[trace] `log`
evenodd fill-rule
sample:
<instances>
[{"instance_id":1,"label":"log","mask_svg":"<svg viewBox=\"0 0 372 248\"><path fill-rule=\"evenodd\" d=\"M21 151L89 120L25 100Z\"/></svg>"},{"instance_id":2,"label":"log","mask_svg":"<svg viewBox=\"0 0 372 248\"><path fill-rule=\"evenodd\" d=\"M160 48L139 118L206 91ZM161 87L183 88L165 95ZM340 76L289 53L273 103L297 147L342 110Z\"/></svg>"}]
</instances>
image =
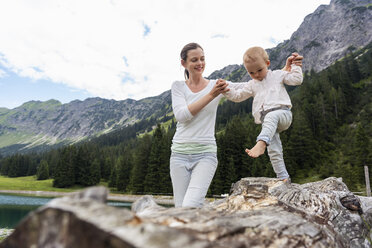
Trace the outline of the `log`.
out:
<instances>
[{"instance_id":1,"label":"log","mask_svg":"<svg viewBox=\"0 0 372 248\"><path fill-rule=\"evenodd\" d=\"M29 215L18 225L13 233L0 243L0 248L27 247L66 247L73 248L112 247L181 248L263 247L371 247L372 234L370 228L372 224L372 198L353 195L339 178L328 178L321 181L299 185L284 183L280 180L269 178L244 178L232 185L231 194L227 197L207 204L201 208L168 208L157 205L151 196L144 196L132 205L132 211L109 206L104 203L108 192L105 187L93 187L76 195L55 199L45 206L40 208ZM95 191L101 192L96 197Z\"/></svg>"}]
</instances>

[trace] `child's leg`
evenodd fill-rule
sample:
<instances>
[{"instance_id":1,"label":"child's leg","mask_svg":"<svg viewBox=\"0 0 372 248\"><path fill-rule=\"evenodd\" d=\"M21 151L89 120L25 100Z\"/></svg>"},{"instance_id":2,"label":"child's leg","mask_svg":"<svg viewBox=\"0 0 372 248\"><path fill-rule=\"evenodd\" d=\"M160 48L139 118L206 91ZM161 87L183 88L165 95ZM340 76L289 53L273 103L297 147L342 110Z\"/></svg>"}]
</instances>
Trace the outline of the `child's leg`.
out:
<instances>
[{"instance_id":1,"label":"child's leg","mask_svg":"<svg viewBox=\"0 0 372 248\"><path fill-rule=\"evenodd\" d=\"M256 145L251 149L245 149L248 155L255 158L261 155L266 151L266 147L270 145L272 137L274 136L276 132L280 132L287 129L290 125L292 120L292 115L291 111L287 110L276 110L278 111L273 111L269 113L265 116L261 131L256 140Z\"/></svg>"},{"instance_id":2,"label":"child's leg","mask_svg":"<svg viewBox=\"0 0 372 248\"><path fill-rule=\"evenodd\" d=\"M289 175L286 169L285 163L284 162L282 149L282 145L279 134L278 132L272 137L270 145L267 148L271 163L276 174L278 179L284 179L289 178Z\"/></svg>"},{"instance_id":3,"label":"child's leg","mask_svg":"<svg viewBox=\"0 0 372 248\"><path fill-rule=\"evenodd\" d=\"M277 128L272 136L269 141L267 148L271 163L276 174L278 179L286 179L290 177L286 169L285 162L284 164L282 145L280 138L279 133L289 128L291 124L292 120L292 112L285 110L272 111L277 113L270 115L268 114L267 118L265 117L264 123L267 122L272 125L277 119ZM260 137L258 135L258 140Z\"/></svg>"}]
</instances>

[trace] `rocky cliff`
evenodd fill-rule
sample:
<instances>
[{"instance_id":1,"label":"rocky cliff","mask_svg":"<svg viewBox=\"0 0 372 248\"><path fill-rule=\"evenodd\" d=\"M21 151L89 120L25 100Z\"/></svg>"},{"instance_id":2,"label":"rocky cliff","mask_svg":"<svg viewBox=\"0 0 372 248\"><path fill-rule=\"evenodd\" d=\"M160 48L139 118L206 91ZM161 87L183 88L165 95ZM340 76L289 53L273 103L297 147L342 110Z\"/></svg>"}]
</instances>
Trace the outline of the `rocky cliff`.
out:
<instances>
[{"instance_id":1,"label":"rocky cliff","mask_svg":"<svg viewBox=\"0 0 372 248\"><path fill-rule=\"evenodd\" d=\"M311 14L305 17L301 25L292 35L290 39L279 44L275 47L267 50L270 57L271 65L272 70L284 67L286 58L293 52L297 51L305 57L303 67L304 71L308 71L312 69L316 71L321 71L336 61L342 58L348 53L365 46L372 41L372 0L331 0L330 5L321 5ZM229 76L223 77L233 81L246 81L250 79L243 66L242 65L231 72L230 67L226 67L211 74L216 76L225 75Z\"/></svg>"},{"instance_id":2,"label":"rocky cliff","mask_svg":"<svg viewBox=\"0 0 372 248\"><path fill-rule=\"evenodd\" d=\"M270 247L274 248L322 247L326 248L337 247L372 247L372 199L353 195L339 179L329 178L322 181L300 185L284 183L280 180L267 178L243 178L232 186L230 197L210 203L199 209L193 208L167 208L157 205L151 196L146 196L134 203L131 211L105 205L108 191L103 187L92 188L74 195L54 200L32 213L19 224L13 233L0 243L0 248L45 247L92 248L99 247L114 248L125 247L168 248L219 248L226 247L233 248L254 247L259 248Z\"/></svg>"}]
</instances>

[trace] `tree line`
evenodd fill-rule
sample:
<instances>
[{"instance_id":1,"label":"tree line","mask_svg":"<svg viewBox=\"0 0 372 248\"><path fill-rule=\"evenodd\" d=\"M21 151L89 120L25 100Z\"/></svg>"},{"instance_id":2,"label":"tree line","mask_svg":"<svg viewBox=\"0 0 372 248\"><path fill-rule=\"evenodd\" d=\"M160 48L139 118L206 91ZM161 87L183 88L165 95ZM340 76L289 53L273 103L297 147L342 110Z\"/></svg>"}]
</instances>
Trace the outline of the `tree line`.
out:
<instances>
[{"instance_id":1,"label":"tree line","mask_svg":"<svg viewBox=\"0 0 372 248\"><path fill-rule=\"evenodd\" d=\"M371 97L372 93L372 46L370 43L364 50L352 53L321 72L306 72L301 86L287 88L292 100L293 123L289 129L281 134L286 165L293 181L298 183L321 179L332 176L341 177L351 190L360 191L364 188L363 166L367 165L372 172L372 147L371 143L372 131L371 123L372 109ZM107 181L109 186L123 192L135 194L173 193L169 173L169 162L171 141L176 128L175 119L166 118L167 123L151 121L152 128L143 124L140 132L132 127L123 128L113 134L105 135L80 144L71 145L43 153L17 154L0 159L0 174L12 177L35 175L39 179L53 178L54 187L69 187L75 185L91 186L97 184L101 181ZM217 154L219 162L217 170L208 193L213 194L228 193L232 183L244 177L275 177L268 155L253 159L246 155L243 149L253 146L261 127L255 124L251 115L251 99L242 103L224 102L219 106L216 125ZM142 132L145 128L149 132Z\"/></svg>"}]
</instances>

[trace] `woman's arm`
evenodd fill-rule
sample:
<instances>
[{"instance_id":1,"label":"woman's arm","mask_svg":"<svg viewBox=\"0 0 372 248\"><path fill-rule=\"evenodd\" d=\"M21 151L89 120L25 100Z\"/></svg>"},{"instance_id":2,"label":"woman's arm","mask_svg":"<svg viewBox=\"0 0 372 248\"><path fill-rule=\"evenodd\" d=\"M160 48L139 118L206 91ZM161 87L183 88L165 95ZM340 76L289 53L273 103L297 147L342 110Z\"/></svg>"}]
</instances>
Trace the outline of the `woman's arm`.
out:
<instances>
[{"instance_id":1,"label":"woman's arm","mask_svg":"<svg viewBox=\"0 0 372 248\"><path fill-rule=\"evenodd\" d=\"M194 116L198 113L209 103L214 99L220 94L229 91L229 89L227 89L227 85L228 85L225 80L219 79L216 82L216 83L210 92L197 101L187 106L191 114Z\"/></svg>"},{"instance_id":2,"label":"woman's arm","mask_svg":"<svg viewBox=\"0 0 372 248\"><path fill-rule=\"evenodd\" d=\"M185 100L184 92L180 89L179 82L176 82L172 84L171 92L172 102L172 106L173 112L175 117L178 122L185 122L191 119L192 119L192 115L187 107L186 98Z\"/></svg>"},{"instance_id":3,"label":"woman's arm","mask_svg":"<svg viewBox=\"0 0 372 248\"><path fill-rule=\"evenodd\" d=\"M172 106L175 117L178 122L185 122L190 120L198 113L209 103L214 99L220 94L228 91L227 87L226 89L227 84L225 81L217 80L216 83L210 92L198 100L191 104L187 105L186 98L185 100L184 94L180 88L174 83L172 86Z\"/></svg>"}]
</instances>

